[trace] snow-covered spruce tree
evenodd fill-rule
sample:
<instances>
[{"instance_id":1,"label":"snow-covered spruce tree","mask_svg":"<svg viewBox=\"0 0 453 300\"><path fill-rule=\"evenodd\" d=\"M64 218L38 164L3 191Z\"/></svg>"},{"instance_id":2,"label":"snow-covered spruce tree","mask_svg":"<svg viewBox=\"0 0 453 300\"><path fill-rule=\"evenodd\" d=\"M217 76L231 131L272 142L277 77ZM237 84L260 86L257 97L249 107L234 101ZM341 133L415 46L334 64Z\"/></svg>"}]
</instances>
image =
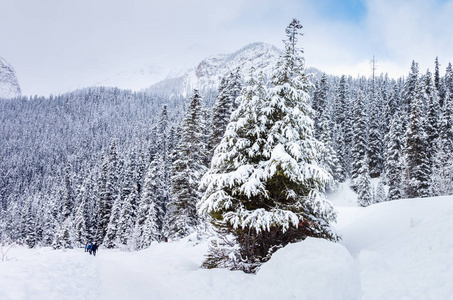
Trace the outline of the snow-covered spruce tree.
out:
<instances>
[{"instance_id":1,"label":"snow-covered spruce tree","mask_svg":"<svg viewBox=\"0 0 453 300\"><path fill-rule=\"evenodd\" d=\"M441 114L439 118L439 136L442 141L443 149L446 153L452 151L453 151L453 94L446 90L444 104L441 110Z\"/></svg>"},{"instance_id":2,"label":"snow-covered spruce tree","mask_svg":"<svg viewBox=\"0 0 453 300\"><path fill-rule=\"evenodd\" d=\"M433 82L432 75L428 70L424 78L424 102L426 103L427 107L426 111L428 115L426 119L425 126L425 131L427 135L427 153L430 166L432 169L433 162L433 158L436 151L435 147L435 143L439 135L439 115L440 109L437 92Z\"/></svg>"},{"instance_id":3,"label":"snow-covered spruce tree","mask_svg":"<svg viewBox=\"0 0 453 300\"><path fill-rule=\"evenodd\" d=\"M329 114L325 110L320 119L321 126L320 130L321 130L320 134L319 139L323 144L324 148L321 155L320 164L328 173L332 175L332 179L327 186L327 189L333 190L337 187L338 183L344 181L345 178L342 175L342 171L341 166L339 162L337 154L333 147L332 143L331 132L329 124L330 124Z\"/></svg>"},{"instance_id":4,"label":"snow-covered spruce tree","mask_svg":"<svg viewBox=\"0 0 453 300\"><path fill-rule=\"evenodd\" d=\"M208 149L210 152L210 159L215 148L220 142L227 126L229 122L232 111L236 109L239 105L236 100L241 91L242 80L239 69L238 69L226 76L221 80L216 99L216 102L212 112L212 131L209 137L208 145Z\"/></svg>"},{"instance_id":5,"label":"snow-covered spruce tree","mask_svg":"<svg viewBox=\"0 0 453 300\"><path fill-rule=\"evenodd\" d=\"M425 197L429 196L430 171L427 150L428 152L427 137L425 130L425 118L423 112L423 99L422 83L417 81L414 92L414 98L410 100L410 113L406 135L406 175L406 193L409 198L421 197Z\"/></svg>"},{"instance_id":6,"label":"snow-covered spruce tree","mask_svg":"<svg viewBox=\"0 0 453 300\"><path fill-rule=\"evenodd\" d=\"M376 189L374 200L374 203L378 203L382 202L387 201L387 197L385 192L384 185L382 180L381 178L378 182Z\"/></svg>"},{"instance_id":7,"label":"snow-covered spruce tree","mask_svg":"<svg viewBox=\"0 0 453 300\"><path fill-rule=\"evenodd\" d=\"M445 151L446 147L445 147L441 138L438 138L435 143L436 151L432 159L432 172L431 181L429 189L430 196L436 196L449 195L453 194L453 155L452 151Z\"/></svg>"},{"instance_id":8,"label":"snow-covered spruce tree","mask_svg":"<svg viewBox=\"0 0 453 300\"><path fill-rule=\"evenodd\" d=\"M352 186L354 190L357 185L357 178L358 178L362 168L362 163L366 154L367 154L368 150L367 115L365 111L364 97L362 92L359 89L355 94L354 100L353 117L353 133L351 154L352 164L351 176L352 178Z\"/></svg>"},{"instance_id":9,"label":"snow-covered spruce tree","mask_svg":"<svg viewBox=\"0 0 453 300\"><path fill-rule=\"evenodd\" d=\"M222 138L230 119L231 111L232 107L231 98L228 91L229 86L228 81L228 77L221 78L221 80L216 99L215 105L212 112L212 131L209 137L208 148L209 152L213 152L215 148L219 143Z\"/></svg>"},{"instance_id":10,"label":"snow-covered spruce tree","mask_svg":"<svg viewBox=\"0 0 453 300\"><path fill-rule=\"evenodd\" d=\"M381 133L384 138L384 143L382 151L383 151L384 159L385 161L385 136L389 131L391 118L394 112L395 111L390 111L392 103L391 102L395 99L392 99L392 95L391 88L392 86L387 74L386 74L383 81L379 92L379 96L381 99L381 107L382 111L381 113L382 121L381 119L382 129L382 133Z\"/></svg>"},{"instance_id":11,"label":"snow-covered spruce tree","mask_svg":"<svg viewBox=\"0 0 453 300\"><path fill-rule=\"evenodd\" d=\"M215 151L210 170L204 175L201 186L206 190L198 207L201 214L209 214L215 227L225 234L232 234L239 245L237 251L217 260L208 258L204 267L216 267L224 265L226 260L236 258L238 263L232 262L231 268L252 272L263 262L268 260L273 252L291 242L300 241L310 236L336 240L337 236L331 229L329 222L335 220L336 214L332 206L322 196L325 185L332 177L318 165L323 145L314 138L312 115L313 111L308 103L308 94L309 82L304 73L304 61L301 50L296 47L299 31L302 27L298 20L293 20L286 30L288 38L285 42L285 51L278 63L272 81L272 87L266 93L263 83L252 80L243 90L240 106L233 114L222 141Z\"/></svg>"},{"instance_id":12,"label":"snow-covered spruce tree","mask_svg":"<svg viewBox=\"0 0 453 300\"><path fill-rule=\"evenodd\" d=\"M439 71L440 63L439 65L438 57L436 57L435 62L435 66L434 81L434 85L437 92L439 92L440 86L440 75Z\"/></svg>"},{"instance_id":13,"label":"snow-covered spruce tree","mask_svg":"<svg viewBox=\"0 0 453 300\"><path fill-rule=\"evenodd\" d=\"M172 196L167 208L167 215L164 235L171 240L176 240L184 237L195 231L199 221L196 204L201 197L201 193L198 189L201 178L207 169L204 165L207 145L204 131L203 100L198 90L194 90L193 94L190 100L184 121L181 139L178 144L176 150L177 159L172 166L171 186Z\"/></svg>"},{"instance_id":14,"label":"snow-covered spruce tree","mask_svg":"<svg viewBox=\"0 0 453 300\"><path fill-rule=\"evenodd\" d=\"M78 196L79 200L79 205L74 216L73 224L75 235L74 239L76 243L83 244L89 243L91 239L91 235L89 233L89 209L88 204L89 198L86 196L87 192L85 186L81 186L80 192Z\"/></svg>"},{"instance_id":15,"label":"snow-covered spruce tree","mask_svg":"<svg viewBox=\"0 0 453 300\"><path fill-rule=\"evenodd\" d=\"M137 247L140 248L145 248L149 246L152 241L161 241L161 234L165 215L161 206L166 196L167 188L164 183L163 168L164 167L163 162L162 155L156 154L145 175L142 194L137 213L136 230L139 230L139 241Z\"/></svg>"},{"instance_id":16,"label":"snow-covered spruce tree","mask_svg":"<svg viewBox=\"0 0 453 300\"><path fill-rule=\"evenodd\" d=\"M372 100L370 104L369 112L369 132L368 145L369 163L370 177L375 178L380 176L383 171L384 167L383 129L382 102L382 98L380 93L376 93Z\"/></svg>"},{"instance_id":17,"label":"snow-covered spruce tree","mask_svg":"<svg viewBox=\"0 0 453 300\"><path fill-rule=\"evenodd\" d=\"M403 106L405 107L405 111L409 114L411 113L410 110L412 106L411 105L412 100L416 97L417 89L417 84L419 80L419 69L418 64L414 61L412 61L411 68L408 78L405 84L405 89L403 99Z\"/></svg>"},{"instance_id":18,"label":"snow-covered spruce tree","mask_svg":"<svg viewBox=\"0 0 453 300\"><path fill-rule=\"evenodd\" d=\"M241 71L239 67L237 69L231 72L229 76L227 81L228 83L228 88L227 88L230 99L230 101L232 104L230 112L230 116L233 111L237 109L239 105L238 97L241 93L243 79L241 75Z\"/></svg>"},{"instance_id":19,"label":"snow-covered spruce tree","mask_svg":"<svg viewBox=\"0 0 453 300\"><path fill-rule=\"evenodd\" d=\"M453 193L453 113L453 95L446 89L445 98L445 102L439 120L439 136L435 143L435 152L432 158L432 174L431 179L430 194L435 196L440 195L449 195Z\"/></svg>"},{"instance_id":20,"label":"snow-covered spruce tree","mask_svg":"<svg viewBox=\"0 0 453 300\"><path fill-rule=\"evenodd\" d=\"M335 118L336 128L335 132L337 144L336 150L335 148L341 169L341 178L344 179L349 175L350 167L350 146L348 142L348 137L352 136L351 131L351 126L348 126L350 121L349 110L349 103L348 84L346 80L346 76L342 74L339 84L338 88L336 92L335 103Z\"/></svg>"},{"instance_id":21,"label":"snow-covered spruce tree","mask_svg":"<svg viewBox=\"0 0 453 300\"><path fill-rule=\"evenodd\" d=\"M388 195L388 200L396 200L402 198L402 179L404 166L403 161L403 153L402 128L399 113L396 113L393 117L390 124L390 130L386 138L387 142L386 165L387 174L386 175L389 188Z\"/></svg>"},{"instance_id":22,"label":"snow-covered spruce tree","mask_svg":"<svg viewBox=\"0 0 453 300\"><path fill-rule=\"evenodd\" d=\"M109 156L103 160L100 174L98 182L98 192L99 206L96 218L97 225L96 240L99 244L104 240L110 220L110 215L114 201L119 198L119 164L117 154L116 141L113 141L110 147Z\"/></svg>"},{"instance_id":23,"label":"snow-covered spruce tree","mask_svg":"<svg viewBox=\"0 0 453 300\"><path fill-rule=\"evenodd\" d=\"M72 225L73 219L72 221L72 216L69 216L58 229L53 242L52 247L55 249L72 249L74 244L74 233Z\"/></svg>"},{"instance_id":24,"label":"snow-covered spruce tree","mask_svg":"<svg viewBox=\"0 0 453 300\"><path fill-rule=\"evenodd\" d=\"M371 180L369 173L369 163L367 154L366 153L360 162L360 167L357 179L356 178L357 191L358 195L357 202L358 200L358 205L363 207L371 205L373 201L372 193Z\"/></svg>"},{"instance_id":25,"label":"snow-covered spruce tree","mask_svg":"<svg viewBox=\"0 0 453 300\"><path fill-rule=\"evenodd\" d=\"M131 157L128 162L126 168L121 195L122 202L119 220L118 219L117 237L122 245L126 245L128 240L132 235L132 234L136 220L137 203L138 199L137 182L138 173L137 175L135 157Z\"/></svg>"},{"instance_id":26,"label":"snow-covered spruce tree","mask_svg":"<svg viewBox=\"0 0 453 300\"><path fill-rule=\"evenodd\" d=\"M25 237L24 242L29 248L34 248L36 244L36 223L32 208L32 203L30 200L30 202L26 204L26 211L25 211L23 223L24 223L24 233Z\"/></svg>"},{"instance_id":27,"label":"snow-covered spruce tree","mask_svg":"<svg viewBox=\"0 0 453 300\"><path fill-rule=\"evenodd\" d=\"M316 85L316 89L313 95L312 107L314 111L314 123L315 137L319 139L323 130L322 125L323 127L322 121L324 121L323 118L327 117L328 112L327 111L327 106L329 86L327 80L327 76L324 72L318 84Z\"/></svg>"},{"instance_id":28,"label":"snow-covered spruce tree","mask_svg":"<svg viewBox=\"0 0 453 300\"><path fill-rule=\"evenodd\" d=\"M132 237L133 232L135 225L135 215L136 213L134 204L137 196L135 191L133 191L125 197L121 208L120 215L118 222L117 239L122 245L127 245L128 239Z\"/></svg>"},{"instance_id":29,"label":"snow-covered spruce tree","mask_svg":"<svg viewBox=\"0 0 453 300\"><path fill-rule=\"evenodd\" d=\"M171 151L173 150L174 146L173 138L171 130L170 123L168 118L167 105L164 105L162 110L161 115L158 126L158 132L157 149L159 153L160 157L156 162L160 162L160 166L154 166L160 168L158 173L162 182L164 190L163 188L162 193L155 199L159 201L155 203L160 206L160 209L164 215L166 211L166 205L168 204L170 191L170 183L171 163L172 165L171 156ZM159 228L162 229L162 223L160 223Z\"/></svg>"},{"instance_id":30,"label":"snow-covered spruce tree","mask_svg":"<svg viewBox=\"0 0 453 300\"><path fill-rule=\"evenodd\" d=\"M102 239L102 244L107 248L114 248L118 246L119 246L119 239L117 234L118 230L118 226L119 220L121 216L121 212L123 203L122 199L119 196L114 202L112 207L110 211L110 216L109 221L107 225L106 233L103 240Z\"/></svg>"},{"instance_id":31,"label":"snow-covered spruce tree","mask_svg":"<svg viewBox=\"0 0 453 300\"><path fill-rule=\"evenodd\" d=\"M68 163L64 171L64 176L65 192L63 200L62 211L61 213L64 220L70 216L72 212L74 205L75 198L72 184L70 176L70 170L71 168L69 163Z\"/></svg>"}]
</instances>

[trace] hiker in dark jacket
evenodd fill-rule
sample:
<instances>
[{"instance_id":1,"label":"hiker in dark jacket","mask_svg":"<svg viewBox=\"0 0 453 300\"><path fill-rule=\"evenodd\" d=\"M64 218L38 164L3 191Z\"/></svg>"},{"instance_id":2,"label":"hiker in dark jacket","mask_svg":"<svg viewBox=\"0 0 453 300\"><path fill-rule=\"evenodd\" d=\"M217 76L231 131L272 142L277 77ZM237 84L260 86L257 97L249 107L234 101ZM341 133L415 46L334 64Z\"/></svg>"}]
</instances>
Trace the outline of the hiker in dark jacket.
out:
<instances>
[{"instance_id":1,"label":"hiker in dark jacket","mask_svg":"<svg viewBox=\"0 0 453 300\"><path fill-rule=\"evenodd\" d=\"M88 251L90 255L92 254L93 246L94 246L92 242L88 247Z\"/></svg>"},{"instance_id":2,"label":"hiker in dark jacket","mask_svg":"<svg viewBox=\"0 0 453 300\"><path fill-rule=\"evenodd\" d=\"M92 247L92 251L94 256L96 256L96 252L98 248L98 246L96 242Z\"/></svg>"}]
</instances>

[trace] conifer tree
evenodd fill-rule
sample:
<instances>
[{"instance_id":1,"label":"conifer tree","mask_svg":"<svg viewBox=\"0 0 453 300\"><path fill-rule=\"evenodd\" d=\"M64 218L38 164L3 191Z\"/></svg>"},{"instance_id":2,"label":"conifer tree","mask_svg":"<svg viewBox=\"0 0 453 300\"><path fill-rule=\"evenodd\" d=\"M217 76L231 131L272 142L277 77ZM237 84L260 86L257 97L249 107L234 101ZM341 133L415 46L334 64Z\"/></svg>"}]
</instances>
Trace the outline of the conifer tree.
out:
<instances>
[{"instance_id":1,"label":"conifer tree","mask_svg":"<svg viewBox=\"0 0 453 300\"><path fill-rule=\"evenodd\" d=\"M323 120L324 122L323 118L326 118L328 113L327 111L328 93L328 88L327 75L324 73L322 76L320 81L317 85L316 91L314 92L313 99L312 107L314 111L314 124L315 134L316 138L320 138L322 130L323 123L322 125Z\"/></svg>"},{"instance_id":2,"label":"conifer tree","mask_svg":"<svg viewBox=\"0 0 453 300\"><path fill-rule=\"evenodd\" d=\"M439 135L442 141L443 149L446 152L453 151L453 94L450 94L448 90L447 90L444 104L439 117Z\"/></svg>"},{"instance_id":3,"label":"conifer tree","mask_svg":"<svg viewBox=\"0 0 453 300\"><path fill-rule=\"evenodd\" d=\"M123 201L119 196L114 202L110 211L109 220L107 225L106 232L102 241L102 244L107 248L114 248L119 246L120 242L119 243L118 229L119 225L118 224L121 216Z\"/></svg>"},{"instance_id":4,"label":"conifer tree","mask_svg":"<svg viewBox=\"0 0 453 300\"><path fill-rule=\"evenodd\" d=\"M403 104L405 108L405 110L409 115L411 112L411 104L412 100L416 97L417 90L417 86L419 79L419 71L418 64L414 61L412 61L411 70L409 74L408 78L406 82L404 97L404 101Z\"/></svg>"},{"instance_id":5,"label":"conifer tree","mask_svg":"<svg viewBox=\"0 0 453 300\"><path fill-rule=\"evenodd\" d=\"M163 170L163 161L161 155L157 155L150 165L145 176L142 196L138 211L137 223L141 232L140 237L141 241L139 247L141 248L149 246L152 241L161 241L161 233L164 225L165 213L163 210L163 204L167 196L167 187L164 182Z\"/></svg>"},{"instance_id":6,"label":"conifer tree","mask_svg":"<svg viewBox=\"0 0 453 300\"><path fill-rule=\"evenodd\" d=\"M340 166L341 170L341 178L345 179L348 175L349 167L349 148L346 142L347 129L347 120L349 117L349 106L348 89L348 85L346 81L346 76L342 75L336 92L335 99L335 139L333 139L337 141L336 146L336 151L338 155L338 162Z\"/></svg>"},{"instance_id":7,"label":"conifer tree","mask_svg":"<svg viewBox=\"0 0 453 300\"><path fill-rule=\"evenodd\" d=\"M363 167L362 165L365 156L368 152L367 115L365 111L364 97L362 92L359 89L355 94L353 113L353 136L351 153L352 163L352 169L351 173L352 181L352 187L354 188L358 185L357 180L362 171Z\"/></svg>"},{"instance_id":8,"label":"conifer tree","mask_svg":"<svg viewBox=\"0 0 453 300\"><path fill-rule=\"evenodd\" d=\"M120 213L120 216L118 221L117 239L122 245L128 245L128 240L132 237L135 224L136 208L134 204L137 198L136 191L133 191L124 198Z\"/></svg>"},{"instance_id":9,"label":"conifer tree","mask_svg":"<svg viewBox=\"0 0 453 300\"><path fill-rule=\"evenodd\" d=\"M244 89L239 108L233 113L231 121L219 146L216 148L210 169L203 179L202 186L206 191L199 205L200 213L210 215L216 228L224 234L233 233L240 248L226 257L206 261L205 267L217 267L234 256L240 263L229 267L253 273L260 263L269 259L272 253L288 243L302 240L309 235L334 240L338 237L331 230L329 222L335 219L335 213L331 205L322 198L325 185L332 177L318 165L323 145L314 138L312 115L313 111L308 103L308 93L309 83L304 71L304 61L301 55L302 51L296 47L299 31L302 27L298 20L293 20L286 30L285 51L278 63L272 81L272 87L267 93L262 81L250 80Z\"/></svg>"},{"instance_id":10,"label":"conifer tree","mask_svg":"<svg viewBox=\"0 0 453 300\"><path fill-rule=\"evenodd\" d=\"M198 187L201 177L205 173L206 169L203 163L206 161L206 138L204 134L204 128L203 107L202 98L198 91L195 89L191 98L183 124L183 130L181 138L176 149L177 153L177 158L172 166L172 174L171 183L172 197L167 207L168 216L166 220L166 229L164 234L170 239L175 240L186 236L195 231L196 227L199 223L198 216L196 209L196 204L201 197Z\"/></svg>"},{"instance_id":11,"label":"conifer tree","mask_svg":"<svg viewBox=\"0 0 453 300\"><path fill-rule=\"evenodd\" d=\"M74 226L75 235L74 239L76 243L85 244L89 242L91 238L88 228L89 226L89 218L88 213L89 215L89 210L87 200L88 202L88 197L86 197L86 192L85 187L81 187L81 192L79 205L75 213L74 217L74 221L73 228Z\"/></svg>"},{"instance_id":12,"label":"conifer tree","mask_svg":"<svg viewBox=\"0 0 453 300\"><path fill-rule=\"evenodd\" d=\"M208 149L212 154L214 150L219 143L225 131L226 127L229 122L230 117L232 108L231 98L229 94L229 85L227 81L229 77L225 77L221 79L215 105L213 109L212 116L212 130L211 134L209 138Z\"/></svg>"},{"instance_id":13,"label":"conifer tree","mask_svg":"<svg viewBox=\"0 0 453 300\"><path fill-rule=\"evenodd\" d=\"M339 165L341 169L341 173L340 178L345 179L349 175L350 165L350 155L348 139L351 135L351 128L349 125L349 103L348 86L345 75L342 75L340 79L339 85L336 93L335 104L335 121L336 125L334 131L336 136L335 140L337 141L336 146L336 151L339 162Z\"/></svg>"},{"instance_id":14,"label":"conifer tree","mask_svg":"<svg viewBox=\"0 0 453 300\"><path fill-rule=\"evenodd\" d=\"M386 162L387 176L387 180L389 188L388 195L388 200L396 200L402 198L402 191L403 161L402 153L403 149L402 132L402 128L399 114L397 112L392 119L389 132L386 139L388 143L387 146Z\"/></svg>"},{"instance_id":15,"label":"conifer tree","mask_svg":"<svg viewBox=\"0 0 453 300\"><path fill-rule=\"evenodd\" d=\"M444 142L441 138L438 138L435 143L435 147L436 151L432 159L432 173L430 185L429 192L431 196L436 196L449 195L453 194L453 154L451 151L447 151Z\"/></svg>"},{"instance_id":16,"label":"conifer tree","mask_svg":"<svg viewBox=\"0 0 453 300\"><path fill-rule=\"evenodd\" d=\"M122 203L120 212L119 216L119 220L117 220L117 230L116 234L121 244L126 245L128 240L132 235L132 234L136 220L136 215L138 198L137 185L137 174L135 158L131 157L128 162L124 176L123 186L121 194Z\"/></svg>"},{"instance_id":17,"label":"conifer tree","mask_svg":"<svg viewBox=\"0 0 453 300\"><path fill-rule=\"evenodd\" d=\"M371 180L369 173L369 169L368 164L369 166L368 157L366 153L360 162L360 167L357 179L356 179L358 198L358 205L363 207L371 205L373 201L372 193Z\"/></svg>"},{"instance_id":18,"label":"conifer tree","mask_svg":"<svg viewBox=\"0 0 453 300\"><path fill-rule=\"evenodd\" d=\"M376 94L373 101L370 104L369 132L368 145L369 161L370 165L369 167L370 177L373 178L379 177L383 171L384 164L383 141L384 143L383 134L382 113L381 99L380 94Z\"/></svg>"},{"instance_id":19,"label":"conifer tree","mask_svg":"<svg viewBox=\"0 0 453 300\"><path fill-rule=\"evenodd\" d=\"M30 201L27 205L27 209L24 216L24 229L25 239L24 241L26 245L30 248L34 248L36 244L36 223L32 209L32 202Z\"/></svg>"},{"instance_id":20,"label":"conifer tree","mask_svg":"<svg viewBox=\"0 0 453 300\"><path fill-rule=\"evenodd\" d=\"M425 132L425 120L423 112L423 104L422 100L423 96L422 85L420 81L417 81L414 92L414 97L410 102L410 113L406 135L407 176L406 181L406 193L409 198L420 197L427 197L429 194L429 183L430 171L427 150L427 136Z\"/></svg>"},{"instance_id":21,"label":"conifer tree","mask_svg":"<svg viewBox=\"0 0 453 300\"><path fill-rule=\"evenodd\" d=\"M424 101L427 105L427 117L425 125L425 131L427 135L427 153L430 166L432 168L432 160L434 155L436 151L435 146L435 142L439 136L439 116L440 108L437 93L435 87L433 83L432 75L428 70L424 78Z\"/></svg>"},{"instance_id":22,"label":"conifer tree","mask_svg":"<svg viewBox=\"0 0 453 300\"><path fill-rule=\"evenodd\" d=\"M96 217L97 225L96 241L100 243L103 241L107 232L107 228L110 222L110 216L113 204L119 197L119 163L117 155L116 140L110 145L109 156L103 161L101 169L101 175L99 179L98 186L99 210Z\"/></svg>"},{"instance_id":23,"label":"conifer tree","mask_svg":"<svg viewBox=\"0 0 453 300\"><path fill-rule=\"evenodd\" d=\"M237 109L240 103L238 101L238 96L240 95L242 88L242 81L243 81L240 68L238 67L237 69L231 72L229 77L227 81L228 83L228 88L227 88L230 99L230 101L232 104L230 112L230 116L233 111Z\"/></svg>"},{"instance_id":24,"label":"conifer tree","mask_svg":"<svg viewBox=\"0 0 453 300\"><path fill-rule=\"evenodd\" d=\"M65 172L64 178L65 184L65 192L63 200L62 211L61 213L64 220L70 216L72 212L74 205L75 198L73 189L70 177L70 167L71 166L67 165L64 172Z\"/></svg>"},{"instance_id":25,"label":"conifer tree","mask_svg":"<svg viewBox=\"0 0 453 300\"><path fill-rule=\"evenodd\" d=\"M434 86L437 92L439 92L440 88L440 76L439 69L440 65L438 59L438 57L436 57L435 61L435 65L434 82Z\"/></svg>"},{"instance_id":26,"label":"conifer tree","mask_svg":"<svg viewBox=\"0 0 453 300\"><path fill-rule=\"evenodd\" d=\"M377 184L375 196L374 203L378 203L386 201L387 199L385 192L383 181L380 179Z\"/></svg>"},{"instance_id":27,"label":"conifer tree","mask_svg":"<svg viewBox=\"0 0 453 300\"><path fill-rule=\"evenodd\" d=\"M335 189L339 182L341 182L345 179L342 175L342 171L341 166L338 159L337 154L333 147L332 142L330 127L330 123L329 114L325 110L320 121L321 122L320 135L319 140L323 143L324 147L321 157L320 164L332 177L332 181L328 183L327 188L332 190Z\"/></svg>"},{"instance_id":28,"label":"conifer tree","mask_svg":"<svg viewBox=\"0 0 453 300\"><path fill-rule=\"evenodd\" d=\"M52 245L54 249L72 249L73 247L73 240L74 234L72 224L72 218L70 215L63 223L57 231L56 235L55 233L55 238Z\"/></svg>"},{"instance_id":29,"label":"conifer tree","mask_svg":"<svg viewBox=\"0 0 453 300\"><path fill-rule=\"evenodd\" d=\"M394 101L392 97L391 84L387 74L386 74L382 83L381 89L379 94L382 100L381 105L381 118L382 130L381 135L385 138L386 134L389 132L390 126L391 117L393 116L394 110L390 110L394 108L394 103L390 103ZM385 146L383 148L383 154L385 151ZM384 143L385 144L385 140Z\"/></svg>"},{"instance_id":30,"label":"conifer tree","mask_svg":"<svg viewBox=\"0 0 453 300\"><path fill-rule=\"evenodd\" d=\"M171 165L170 154L173 148L172 136L170 123L168 118L167 105L164 105L162 110L161 115L159 122L158 132L157 137L158 137L157 148L161 156L162 167L162 178L164 185L168 187L170 184L170 171ZM165 212L165 206L168 201L168 195L169 193L167 189L165 196L167 198L162 201L162 207Z\"/></svg>"},{"instance_id":31,"label":"conifer tree","mask_svg":"<svg viewBox=\"0 0 453 300\"><path fill-rule=\"evenodd\" d=\"M239 105L236 100L240 93L242 84L241 83L242 80L239 69L238 69L221 79L220 85L219 87L215 105L212 112L212 131L209 137L208 148L211 153L209 157L211 157L215 148L219 143L225 131L226 127L229 122L231 114Z\"/></svg>"}]
</instances>

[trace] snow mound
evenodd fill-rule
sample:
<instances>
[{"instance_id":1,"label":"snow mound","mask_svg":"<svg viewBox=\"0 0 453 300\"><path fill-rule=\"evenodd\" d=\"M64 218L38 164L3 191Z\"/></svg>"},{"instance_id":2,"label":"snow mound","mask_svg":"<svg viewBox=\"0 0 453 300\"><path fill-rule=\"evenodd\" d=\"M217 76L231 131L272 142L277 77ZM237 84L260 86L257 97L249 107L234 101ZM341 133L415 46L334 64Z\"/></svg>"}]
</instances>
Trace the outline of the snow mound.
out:
<instances>
[{"instance_id":1,"label":"snow mound","mask_svg":"<svg viewBox=\"0 0 453 300\"><path fill-rule=\"evenodd\" d=\"M273 255L271 260L262 266L256 277L256 293L261 295L258 299L359 299L361 294L361 286L358 268L354 260L345 247L339 244L320 239L312 238L308 238L302 242L291 244L279 250Z\"/></svg>"},{"instance_id":2,"label":"snow mound","mask_svg":"<svg viewBox=\"0 0 453 300\"><path fill-rule=\"evenodd\" d=\"M336 226L343 238L340 243L344 245L356 259L359 265L362 287L364 294L363 299L451 299L453 292L453 285L450 280L453 276L453 241L451 232L453 231L453 196L446 196L418 199L407 199L376 204L365 208L338 207L340 217Z\"/></svg>"}]
</instances>

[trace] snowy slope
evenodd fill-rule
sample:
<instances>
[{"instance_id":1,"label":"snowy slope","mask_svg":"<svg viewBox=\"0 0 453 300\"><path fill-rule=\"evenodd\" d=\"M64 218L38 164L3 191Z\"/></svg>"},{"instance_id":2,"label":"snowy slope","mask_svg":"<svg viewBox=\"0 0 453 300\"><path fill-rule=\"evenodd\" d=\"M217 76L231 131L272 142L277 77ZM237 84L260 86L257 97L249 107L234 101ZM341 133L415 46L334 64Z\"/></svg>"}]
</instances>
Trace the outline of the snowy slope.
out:
<instances>
[{"instance_id":1,"label":"snowy slope","mask_svg":"<svg viewBox=\"0 0 453 300\"><path fill-rule=\"evenodd\" d=\"M154 94L159 94L171 92L172 94L185 96L190 93L196 88L202 91L213 89L215 90L219 86L220 80L231 72L239 68L242 75L245 76L249 74L251 67L253 67L258 71L263 71L264 74L270 75L281 53L279 49L272 45L264 43L254 43L244 47L232 54L222 54L209 57L200 62L198 66L178 76L168 78L151 86L148 91Z\"/></svg>"},{"instance_id":2,"label":"snowy slope","mask_svg":"<svg viewBox=\"0 0 453 300\"><path fill-rule=\"evenodd\" d=\"M0 263L0 299L195 299L412 299L451 299L453 292L453 241L451 233L453 229L453 196L393 201L362 208L351 205L352 201L344 200L347 190L330 196L332 203L347 203L338 207L339 219L335 226L344 238L338 244L311 238L299 243L292 244L276 252L270 261L264 265L256 275L252 275L220 269L206 270L199 268L207 249L207 242L197 244L187 239L177 243L155 243L148 249L136 252L125 252L101 249L96 258L84 253L82 249L55 251L47 248L30 250L22 247L12 248L7 256L12 260Z\"/></svg>"},{"instance_id":3,"label":"snowy slope","mask_svg":"<svg viewBox=\"0 0 453 300\"><path fill-rule=\"evenodd\" d=\"M2 58L0 56L0 98L13 98L21 96L21 91L15 72L14 68L9 64Z\"/></svg>"}]
</instances>

